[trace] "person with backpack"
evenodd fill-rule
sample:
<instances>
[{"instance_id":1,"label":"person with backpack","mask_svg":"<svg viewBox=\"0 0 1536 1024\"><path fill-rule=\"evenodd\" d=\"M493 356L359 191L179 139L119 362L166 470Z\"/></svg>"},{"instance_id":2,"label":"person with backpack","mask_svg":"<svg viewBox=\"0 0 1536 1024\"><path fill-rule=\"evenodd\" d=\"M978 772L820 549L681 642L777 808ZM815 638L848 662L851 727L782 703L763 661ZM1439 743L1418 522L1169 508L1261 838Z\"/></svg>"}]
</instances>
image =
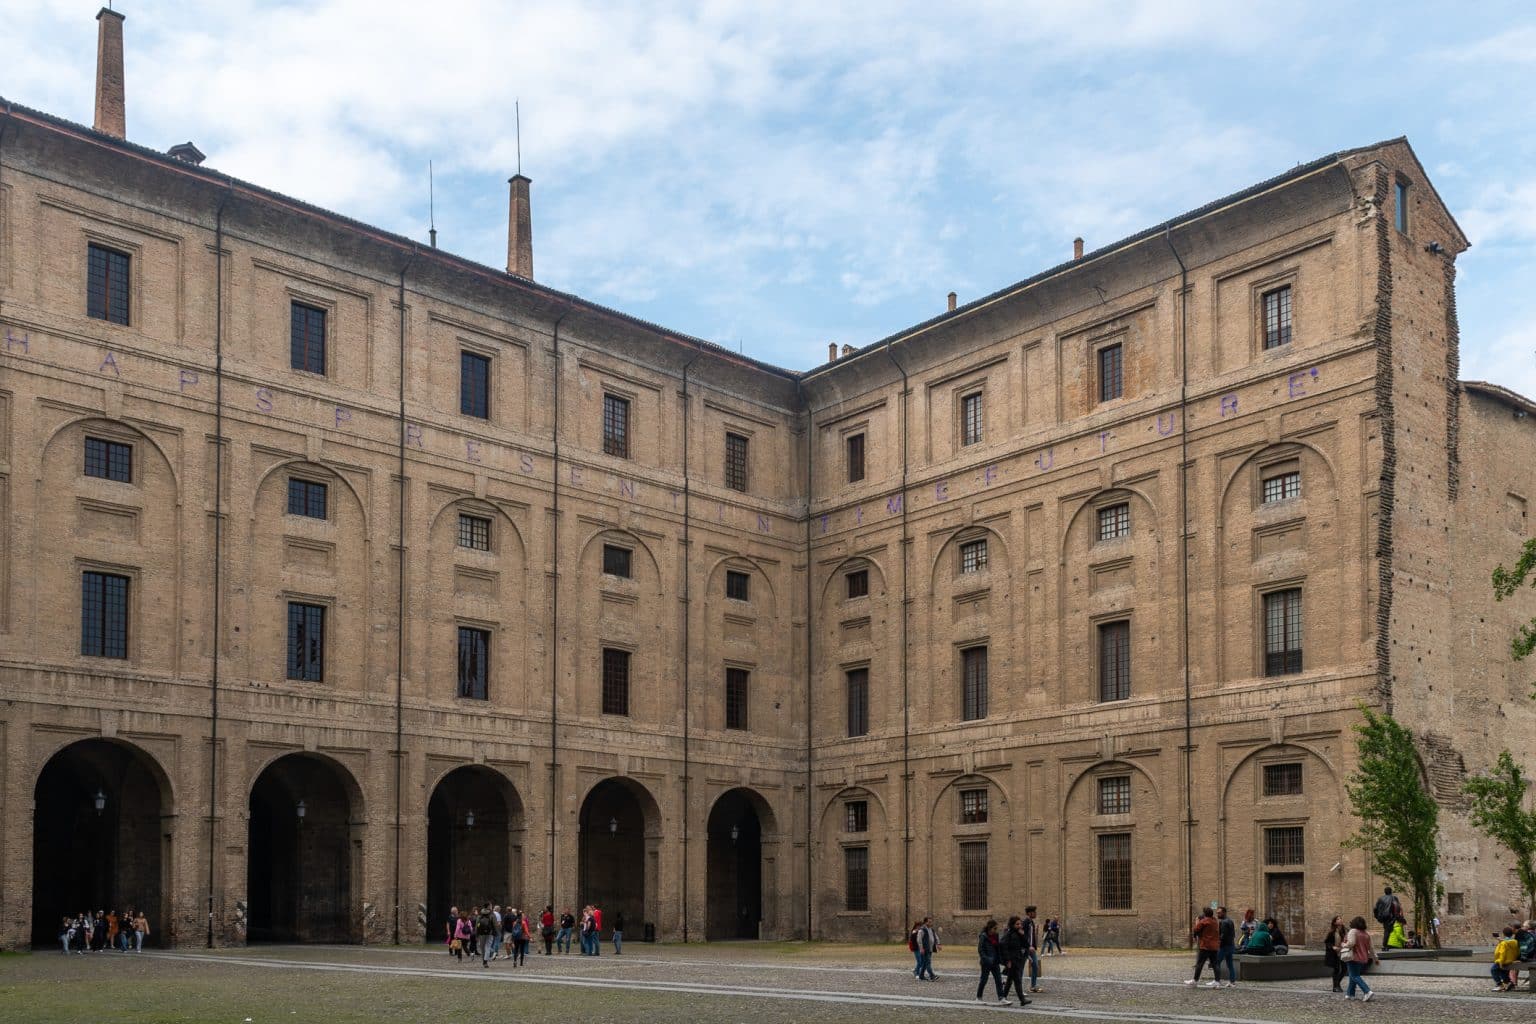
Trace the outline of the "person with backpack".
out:
<instances>
[{"instance_id":1,"label":"person with backpack","mask_svg":"<svg viewBox=\"0 0 1536 1024\"><path fill-rule=\"evenodd\" d=\"M1212 979L1205 987L1216 988L1219 982L1218 958L1220 929L1218 923L1207 908L1202 907L1189 937L1197 943L1197 957L1192 978L1185 979L1184 984L1188 986L1199 985L1201 974L1206 964L1210 964L1212 971Z\"/></svg>"},{"instance_id":2,"label":"person with backpack","mask_svg":"<svg viewBox=\"0 0 1536 1024\"><path fill-rule=\"evenodd\" d=\"M932 968L932 957L941 947L936 931L932 926L932 917L925 916L920 923L916 936L918 959L916 976L921 980L938 981L937 976Z\"/></svg>"},{"instance_id":3,"label":"person with backpack","mask_svg":"<svg viewBox=\"0 0 1536 1024\"><path fill-rule=\"evenodd\" d=\"M453 956L462 962L467 962L466 955L474 930L470 923L467 913L461 911L454 925L453 936L450 945L450 950Z\"/></svg>"},{"instance_id":4,"label":"person with backpack","mask_svg":"<svg viewBox=\"0 0 1536 1024\"><path fill-rule=\"evenodd\" d=\"M475 935L483 967L488 967L489 960L494 955L495 947L494 943L495 925L489 908L483 908L476 921Z\"/></svg>"},{"instance_id":5,"label":"person with backpack","mask_svg":"<svg viewBox=\"0 0 1536 1024\"><path fill-rule=\"evenodd\" d=\"M919 920L913 922L908 930L907 943L908 949L914 956L913 976L917 978L921 965L921 959L917 939L918 933L923 923Z\"/></svg>"},{"instance_id":6,"label":"person with backpack","mask_svg":"<svg viewBox=\"0 0 1536 1024\"><path fill-rule=\"evenodd\" d=\"M1059 918L1053 916L1045 922L1044 935L1043 955L1048 956L1063 954L1060 938L1061 928Z\"/></svg>"},{"instance_id":7,"label":"person with backpack","mask_svg":"<svg viewBox=\"0 0 1536 1024\"><path fill-rule=\"evenodd\" d=\"M1000 963L1001 957L997 932L997 921L989 918L978 935L977 950L980 967L980 976L976 993L976 1000L982 1000L988 976L991 976L999 1003L1006 1003Z\"/></svg>"},{"instance_id":8,"label":"person with backpack","mask_svg":"<svg viewBox=\"0 0 1536 1024\"><path fill-rule=\"evenodd\" d=\"M1010 991L1018 997L1020 1007L1025 1006L1031 1002L1025 994L1023 980L1025 961L1025 950L1021 919L1015 915L1008 919L1005 932L1000 942L1000 948L1007 980L1003 992L1003 1000L1006 1004Z\"/></svg>"},{"instance_id":9,"label":"person with backpack","mask_svg":"<svg viewBox=\"0 0 1536 1024\"><path fill-rule=\"evenodd\" d=\"M1393 924L1402 914L1402 907L1391 886L1386 886L1382 896L1378 898L1373 907L1373 917L1383 928L1383 945L1386 946L1389 940Z\"/></svg>"},{"instance_id":10,"label":"person with backpack","mask_svg":"<svg viewBox=\"0 0 1536 1024\"><path fill-rule=\"evenodd\" d=\"M1370 933L1367 929L1365 919L1357 915L1350 923L1340 955L1346 965L1349 981L1346 998L1353 999L1357 990L1364 990L1362 1001L1369 1002L1374 993L1362 977L1362 971L1371 964L1379 961L1372 947Z\"/></svg>"}]
</instances>

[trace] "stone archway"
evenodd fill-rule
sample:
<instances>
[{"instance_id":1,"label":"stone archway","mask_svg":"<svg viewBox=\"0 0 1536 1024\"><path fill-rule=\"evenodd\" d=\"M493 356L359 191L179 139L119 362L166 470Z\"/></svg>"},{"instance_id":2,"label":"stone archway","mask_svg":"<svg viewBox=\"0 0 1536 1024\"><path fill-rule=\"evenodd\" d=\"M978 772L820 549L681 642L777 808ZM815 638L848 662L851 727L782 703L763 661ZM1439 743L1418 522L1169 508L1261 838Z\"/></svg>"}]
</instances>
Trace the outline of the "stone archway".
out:
<instances>
[{"instance_id":1,"label":"stone archway","mask_svg":"<svg viewBox=\"0 0 1536 1024\"><path fill-rule=\"evenodd\" d=\"M477 765L459 767L447 773L435 786L429 802L427 837L428 888L426 941L440 942L450 908L492 903L521 907L528 905L527 895L520 891L522 852L521 845L522 807L512 783L492 769Z\"/></svg>"},{"instance_id":2,"label":"stone archway","mask_svg":"<svg viewBox=\"0 0 1536 1024\"><path fill-rule=\"evenodd\" d=\"M660 842L660 812L653 798L637 781L617 776L598 783L585 798L580 815L578 902L602 907L605 935L622 914L627 934L633 939L644 937L646 924L655 924Z\"/></svg>"},{"instance_id":3,"label":"stone archway","mask_svg":"<svg viewBox=\"0 0 1536 1024\"><path fill-rule=\"evenodd\" d=\"M706 939L710 941L733 939L758 939L761 935L764 918L764 870L763 833L773 831L771 813L762 797L750 789L738 788L727 792L716 800L707 821Z\"/></svg>"},{"instance_id":4,"label":"stone archway","mask_svg":"<svg viewBox=\"0 0 1536 1024\"><path fill-rule=\"evenodd\" d=\"M144 750L117 740L85 739L57 751L41 769L34 789L32 943L39 946L56 946L62 917L82 912L142 910L150 920L152 942L159 943L171 917L166 900L172 888L166 875L171 863L166 853L165 824L172 812L169 782L159 764Z\"/></svg>"},{"instance_id":5,"label":"stone archway","mask_svg":"<svg viewBox=\"0 0 1536 1024\"><path fill-rule=\"evenodd\" d=\"M353 942L361 940L355 888L359 880L361 837L354 834L361 816L361 798L354 780L339 764L312 754L289 754L271 763L258 777L250 792L247 874L248 940L254 942Z\"/></svg>"}]
</instances>

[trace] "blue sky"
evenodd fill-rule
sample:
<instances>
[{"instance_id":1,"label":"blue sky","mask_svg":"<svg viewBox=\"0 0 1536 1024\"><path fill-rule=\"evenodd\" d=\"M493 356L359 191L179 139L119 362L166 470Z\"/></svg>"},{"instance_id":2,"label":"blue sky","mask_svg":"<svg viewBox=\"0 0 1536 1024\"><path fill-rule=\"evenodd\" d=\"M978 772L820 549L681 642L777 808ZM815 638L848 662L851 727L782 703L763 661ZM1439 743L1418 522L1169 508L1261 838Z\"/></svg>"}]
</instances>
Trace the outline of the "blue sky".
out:
<instances>
[{"instance_id":1,"label":"blue sky","mask_svg":"<svg viewBox=\"0 0 1536 1024\"><path fill-rule=\"evenodd\" d=\"M940 312L951 289L965 302L1065 259L1077 234L1094 248L1328 152L1406 134L1475 247L1458 261L1464 373L1536 394L1536 15L1530 4L1252 4L1199 0L850 5L804 2L665 4L471 0L294 2L115 0L127 17L128 137L159 149L191 138L219 169L425 241L428 159L435 161L439 245L497 267L505 264L506 178L515 168L513 99L522 100L523 170L533 178L536 277L543 282L794 369L824 361L827 341L862 345ZM5 39L0 95L83 122L91 121L96 23L92 4L0 0Z\"/></svg>"}]
</instances>

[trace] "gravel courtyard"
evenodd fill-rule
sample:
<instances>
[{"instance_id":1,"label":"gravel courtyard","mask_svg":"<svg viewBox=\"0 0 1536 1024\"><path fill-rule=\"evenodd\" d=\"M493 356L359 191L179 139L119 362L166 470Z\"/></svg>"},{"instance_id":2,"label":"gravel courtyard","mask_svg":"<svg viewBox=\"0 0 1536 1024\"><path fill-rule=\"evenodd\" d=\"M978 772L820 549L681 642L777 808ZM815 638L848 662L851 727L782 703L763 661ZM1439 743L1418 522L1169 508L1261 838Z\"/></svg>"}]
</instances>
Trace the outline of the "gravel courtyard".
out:
<instances>
[{"instance_id":1,"label":"gravel courtyard","mask_svg":"<svg viewBox=\"0 0 1536 1024\"><path fill-rule=\"evenodd\" d=\"M499 1020L606 1021L769 1022L830 1021L947 1022L1000 1013L1039 1019L1228 1024L1365 1020L1383 1016L1392 1021L1536 1021L1536 997L1526 994L1497 995L1484 981L1382 978L1370 1005L1329 994L1327 981L1240 985L1228 990L1190 989L1182 984L1193 958L1183 953L1078 951L1045 960L1044 993L1027 1009L974 1001L976 970L968 947L948 947L934 960L940 981L922 984L911 977L909 956L902 947L746 943L683 947L631 944L622 957L533 956L525 968L455 964L440 948L271 946L241 950L71 956L45 951L0 956L0 1021L35 1022L318 1022Z\"/></svg>"}]
</instances>

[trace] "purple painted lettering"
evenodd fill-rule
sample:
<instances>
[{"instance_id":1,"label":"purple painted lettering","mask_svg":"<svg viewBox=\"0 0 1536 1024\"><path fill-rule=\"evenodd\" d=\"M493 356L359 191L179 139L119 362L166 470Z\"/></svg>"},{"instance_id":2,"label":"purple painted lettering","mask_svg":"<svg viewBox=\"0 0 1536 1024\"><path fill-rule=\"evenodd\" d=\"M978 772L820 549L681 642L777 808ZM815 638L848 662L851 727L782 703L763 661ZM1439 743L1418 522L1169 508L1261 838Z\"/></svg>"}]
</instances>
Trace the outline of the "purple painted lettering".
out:
<instances>
[{"instance_id":1,"label":"purple painted lettering","mask_svg":"<svg viewBox=\"0 0 1536 1024\"><path fill-rule=\"evenodd\" d=\"M863 511L862 506L858 506L855 510L856 525L862 525Z\"/></svg>"},{"instance_id":2,"label":"purple painted lettering","mask_svg":"<svg viewBox=\"0 0 1536 1024\"><path fill-rule=\"evenodd\" d=\"M898 514L902 512L904 501L904 495L892 495L887 502L887 510L888 514Z\"/></svg>"},{"instance_id":3,"label":"purple painted lettering","mask_svg":"<svg viewBox=\"0 0 1536 1024\"><path fill-rule=\"evenodd\" d=\"M771 520L766 515L758 514L757 517L758 528L760 532L768 533L771 532Z\"/></svg>"},{"instance_id":4,"label":"purple painted lettering","mask_svg":"<svg viewBox=\"0 0 1536 1024\"><path fill-rule=\"evenodd\" d=\"M1042 472L1051 469L1054 464L1054 448L1049 448L1038 454L1035 463Z\"/></svg>"},{"instance_id":5,"label":"purple painted lettering","mask_svg":"<svg viewBox=\"0 0 1536 1024\"><path fill-rule=\"evenodd\" d=\"M1305 382L1307 377L1307 373L1294 373L1289 376L1287 381L1288 389L1288 398L1292 399L1306 396Z\"/></svg>"},{"instance_id":6,"label":"purple painted lettering","mask_svg":"<svg viewBox=\"0 0 1536 1024\"><path fill-rule=\"evenodd\" d=\"M1164 414L1159 414L1157 418L1157 432L1159 436L1168 436L1173 432L1177 424L1177 413L1170 413Z\"/></svg>"},{"instance_id":7,"label":"purple painted lettering","mask_svg":"<svg viewBox=\"0 0 1536 1024\"><path fill-rule=\"evenodd\" d=\"M19 339L15 337L8 327L5 334L6 346L7 352L15 347L20 347L24 353L29 354L29 334L23 334Z\"/></svg>"},{"instance_id":8,"label":"purple painted lettering","mask_svg":"<svg viewBox=\"0 0 1536 1024\"><path fill-rule=\"evenodd\" d=\"M183 369L179 371L179 391L184 392L188 386L195 386L199 379L196 373L189 370Z\"/></svg>"},{"instance_id":9,"label":"purple painted lettering","mask_svg":"<svg viewBox=\"0 0 1536 1024\"><path fill-rule=\"evenodd\" d=\"M570 468L570 483L573 485L578 485L582 482L580 466L572 465Z\"/></svg>"},{"instance_id":10,"label":"purple painted lettering","mask_svg":"<svg viewBox=\"0 0 1536 1024\"><path fill-rule=\"evenodd\" d=\"M680 496L678 492L670 492L672 500L672 505L675 512L677 508L678 500Z\"/></svg>"},{"instance_id":11,"label":"purple painted lettering","mask_svg":"<svg viewBox=\"0 0 1536 1024\"><path fill-rule=\"evenodd\" d=\"M632 500L636 500L636 487L634 482L619 478L619 492L621 497L626 497Z\"/></svg>"},{"instance_id":12,"label":"purple painted lettering","mask_svg":"<svg viewBox=\"0 0 1536 1024\"><path fill-rule=\"evenodd\" d=\"M1105 431L1100 433L1099 438L1101 445L1101 453L1106 450L1107 442L1108 439L1114 436L1110 431Z\"/></svg>"},{"instance_id":13,"label":"purple painted lettering","mask_svg":"<svg viewBox=\"0 0 1536 1024\"><path fill-rule=\"evenodd\" d=\"M1236 414L1238 411L1238 399L1236 394L1222 395L1220 409L1220 416L1224 417L1230 413Z\"/></svg>"},{"instance_id":14,"label":"purple painted lettering","mask_svg":"<svg viewBox=\"0 0 1536 1024\"><path fill-rule=\"evenodd\" d=\"M723 504L717 503L717 522L725 523L724 508Z\"/></svg>"},{"instance_id":15,"label":"purple painted lettering","mask_svg":"<svg viewBox=\"0 0 1536 1024\"><path fill-rule=\"evenodd\" d=\"M531 475L534 471L534 463L531 455L524 453L520 455L520 471L526 475Z\"/></svg>"},{"instance_id":16,"label":"purple painted lettering","mask_svg":"<svg viewBox=\"0 0 1536 1024\"><path fill-rule=\"evenodd\" d=\"M107 351L103 360L97 372L105 372L109 367L116 377L121 376L119 367L111 350Z\"/></svg>"},{"instance_id":17,"label":"purple painted lettering","mask_svg":"<svg viewBox=\"0 0 1536 1024\"><path fill-rule=\"evenodd\" d=\"M935 484L935 500L940 502L948 500L948 481L940 481Z\"/></svg>"},{"instance_id":18,"label":"purple painted lettering","mask_svg":"<svg viewBox=\"0 0 1536 1024\"><path fill-rule=\"evenodd\" d=\"M405 423L404 436L406 445L413 445L419 448L424 448L424 433L422 425L411 423Z\"/></svg>"},{"instance_id":19,"label":"purple painted lettering","mask_svg":"<svg viewBox=\"0 0 1536 1024\"><path fill-rule=\"evenodd\" d=\"M273 396L270 389L263 387L256 389L255 395L256 401L259 411L270 414L273 410Z\"/></svg>"},{"instance_id":20,"label":"purple painted lettering","mask_svg":"<svg viewBox=\"0 0 1536 1024\"><path fill-rule=\"evenodd\" d=\"M339 429L343 424L351 421L352 417L351 411L345 407L338 406L334 408L334 426Z\"/></svg>"},{"instance_id":21,"label":"purple painted lettering","mask_svg":"<svg viewBox=\"0 0 1536 1024\"><path fill-rule=\"evenodd\" d=\"M983 482L984 486L990 486L993 480L999 473L997 467L993 465L988 465L983 472Z\"/></svg>"},{"instance_id":22,"label":"purple painted lettering","mask_svg":"<svg viewBox=\"0 0 1536 1024\"><path fill-rule=\"evenodd\" d=\"M482 462L480 451L481 443L471 439L465 439L466 456L466 460L477 463Z\"/></svg>"},{"instance_id":23,"label":"purple painted lettering","mask_svg":"<svg viewBox=\"0 0 1536 1024\"><path fill-rule=\"evenodd\" d=\"M825 513L821 518L821 532L824 536L828 531L829 527L830 515Z\"/></svg>"}]
</instances>

